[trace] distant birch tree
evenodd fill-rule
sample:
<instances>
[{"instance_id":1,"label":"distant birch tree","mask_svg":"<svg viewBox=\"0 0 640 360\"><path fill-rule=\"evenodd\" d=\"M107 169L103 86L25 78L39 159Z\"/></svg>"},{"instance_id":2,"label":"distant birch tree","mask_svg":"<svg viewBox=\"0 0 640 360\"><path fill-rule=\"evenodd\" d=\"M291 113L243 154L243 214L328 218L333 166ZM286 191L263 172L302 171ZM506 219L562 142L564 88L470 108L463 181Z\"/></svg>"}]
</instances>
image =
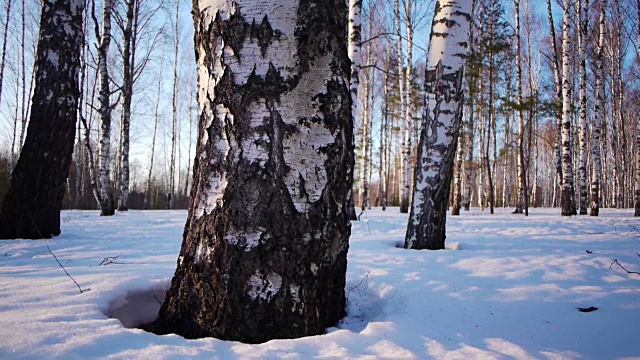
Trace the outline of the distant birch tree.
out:
<instances>
[{"instance_id":1,"label":"distant birch tree","mask_svg":"<svg viewBox=\"0 0 640 360\"><path fill-rule=\"evenodd\" d=\"M591 193L590 216L599 216L600 200L600 195L601 159L601 142L600 137L605 113L604 102L604 49L606 26L606 0L600 1L600 8L597 52L595 60L595 107L593 115L591 146L591 159L592 163L591 170Z\"/></svg>"},{"instance_id":2,"label":"distant birch tree","mask_svg":"<svg viewBox=\"0 0 640 360\"><path fill-rule=\"evenodd\" d=\"M577 22L578 52L579 74L580 83L579 88L579 125L578 133L579 137L578 152L578 170L579 214L583 215L587 214L587 197L588 193L587 184L587 131L587 99L586 88L587 84L586 67L586 47L588 24L588 0L578 0L576 4Z\"/></svg>"},{"instance_id":3,"label":"distant birch tree","mask_svg":"<svg viewBox=\"0 0 640 360\"><path fill-rule=\"evenodd\" d=\"M414 181L413 197L405 241L405 249L444 249L446 215L459 129L462 118L464 69L468 50L470 16L472 4L471 0L439 0L436 4L429 45L429 50L425 75L425 112L423 116Z\"/></svg>"}]
</instances>

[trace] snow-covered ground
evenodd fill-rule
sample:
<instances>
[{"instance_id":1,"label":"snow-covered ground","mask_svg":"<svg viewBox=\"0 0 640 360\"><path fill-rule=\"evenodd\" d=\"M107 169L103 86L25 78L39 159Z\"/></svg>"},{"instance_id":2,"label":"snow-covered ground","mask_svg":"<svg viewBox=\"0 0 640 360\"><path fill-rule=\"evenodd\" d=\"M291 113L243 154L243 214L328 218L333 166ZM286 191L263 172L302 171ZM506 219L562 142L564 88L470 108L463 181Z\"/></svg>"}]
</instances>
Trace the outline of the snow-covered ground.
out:
<instances>
[{"instance_id":1,"label":"snow-covered ground","mask_svg":"<svg viewBox=\"0 0 640 360\"><path fill-rule=\"evenodd\" d=\"M101 218L95 211L64 211L62 236L46 241L0 241L0 359L146 358L265 359L570 359L640 358L640 275L629 274L611 262L615 259L630 271L640 271L640 220L632 218L632 210L619 211L604 209L598 219L587 216L562 218L558 209L532 209L528 219L499 208L494 216L476 209L447 219L448 251L410 251L398 247L405 235L406 217L393 208L383 212L375 208L353 224L347 276L348 315L338 327L329 329L325 335L291 340L277 340L255 345L209 339L187 340L175 335L159 336L123 326L116 316L130 326L153 318L174 271L187 211L132 211ZM48 251L46 243L83 291L79 290ZM598 311L583 313L576 308L598 307Z\"/></svg>"}]
</instances>

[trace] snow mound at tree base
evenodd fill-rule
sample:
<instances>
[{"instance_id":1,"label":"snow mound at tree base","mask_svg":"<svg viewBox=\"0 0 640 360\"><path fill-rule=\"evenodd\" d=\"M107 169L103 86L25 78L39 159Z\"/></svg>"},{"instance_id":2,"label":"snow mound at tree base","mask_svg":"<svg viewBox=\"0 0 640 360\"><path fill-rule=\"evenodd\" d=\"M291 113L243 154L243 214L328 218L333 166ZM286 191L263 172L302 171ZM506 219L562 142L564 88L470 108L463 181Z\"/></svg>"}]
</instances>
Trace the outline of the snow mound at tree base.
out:
<instances>
[{"instance_id":1,"label":"snow mound at tree base","mask_svg":"<svg viewBox=\"0 0 640 360\"><path fill-rule=\"evenodd\" d=\"M167 292L170 286L170 281L165 282L167 283L157 284L151 287L132 290L123 295L119 295L110 301L108 308L105 312L106 316L117 319L127 328L137 328L144 324L149 323L157 319L158 313Z\"/></svg>"}]
</instances>

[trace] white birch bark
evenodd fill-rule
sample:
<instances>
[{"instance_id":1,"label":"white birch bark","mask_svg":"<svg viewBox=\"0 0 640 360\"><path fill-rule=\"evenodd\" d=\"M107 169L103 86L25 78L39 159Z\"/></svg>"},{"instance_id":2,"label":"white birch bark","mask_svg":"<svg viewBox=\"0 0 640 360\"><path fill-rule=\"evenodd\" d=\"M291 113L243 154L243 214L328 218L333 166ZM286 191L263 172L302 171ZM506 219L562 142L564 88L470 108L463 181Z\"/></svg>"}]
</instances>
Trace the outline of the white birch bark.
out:
<instances>
[{"instance_id":1,"label":"white birch bark","mask_svg":"<svg viewBox=\"0 0 640 360\"><path fill-rule=\"evenodd\" d=\"M195 42L198 67L198 110L200 123L191 203L177 270L156 324L157 332L175 332L189 338L209 336L252 343L264 342L274 338L289 338L320 334L344 316L346 260L350 227L348 214L353 165L353 127L348 77L350 65L347 55L347 15L343 0L299 1L286 0L229 2L213 0L194 1Z\"/></svg>"},{"instance_id":2,"label":"white birch bark","mask_svg":"<svg viewBox=\"0 0 640 360\"><path fill-rule=\"evenodd\" d=\"M446 214L449 200L450 186L453 175L453 166L462 114L464 91L463 87L464 71L468 49L469 23L471 11L471 0L443 0L437 2L433 21L425 77L425 101L426 107L423 120L414 179L414 192L405 241L405 248L418 249L444 249Z\"/></svg>"},{"instance_id":3,"label":"white birch bark","mask_svg":"<svg viewBox=\"0 0 640 360\"><path fill-rule=\"evenodd\" d=\"M578 171L579 199L579 215L587 214L587 175L586 171L587 151L587 121L586 74L586 66L585 45L587 37L588 19L588 0L580 0L576 3L578 30L578 54L580 83L579 92L579 101L580 105L579 114L579 148Z\"/></svg>"},{"instance_id":4,"label":"white birch bark","mask_svg":"<svg viewBox=\"0 0 640 360\"><path fill-rule=\"evenodd\" d=\"M563 42L562 53L562 113L563 117L562 126L562 170L561 215L566 216L576 215L574 197L574 190L572 165L572 150L571 133L572 129L571 122L571 109L572 87L570 80L571 23L570 13L571 5L570 0L564 0L563 4L564 8L563 31L562 38Z\"/></svg>"},{"instance_id":5,"label":"white birch bark","mask_svg":"<svg viewBox=\"0 0 640 360\"><path fill-rule=\"evenodd\" d=\"M412 122L413 118L412 114L413 110L412 101L413 91L412 91L413 61L412 57L413 39L413 25L412 12L413 0L404 0L405 6L406 37L407 45L407 67L405 73L404 98L404 111L403 115L404 119L403 129L404 133L404 145L402 151L402 166L403 170L402 179L402 188L405 195L401 200L400 209L401 212L408 212L408 207L411 200L409 196L411 193L411 175L412 135Z\"/></svg>"},{"instance_id":6,"label":"white birch bark","mask_svg":"<svg viewBox=\"0 0 640 360\"><path fill-rule=\"evenodd\" d=\"M110 154L111 136L111 117L112 107L110 103L110 90L108 64L108 56L111 39L111 24L112 0L103 1L102 28L99 35L98 58L99 86L99 95L100 133L99 158L99 184L101 204L100 205L102 216L110 216L114 214L115 208L112 186L110 175L110 163L111 158Z\"/></svg>"},{"instance_id":7,"label":"white birch bark","mask_svg":"<svg viewBox=\"0 0 640 360\"><path fill-rule=\"evenodd\" d=\"M399 120L401 128L400 136L401 140L400 148L403 155L406 151L407 146L405 136L407 131L406 127L407 123L405 118L406 114L406 98L409 90L405 88L404 65L403 52L403 43L401 25L401 18L399 0L394 0L394 9L395 27L397 42L397 54L396 52L398 69L397 71L400 109L399 110ZM405 161L403 156L401 155L400 160L400 181L398 182L400 198L400 212L404 213L408 212L408 207L409 199L408 188L406 180L407 174Z\"/></svg>"},{"instance_id":8,"label":"white birch bark","mask_svg":"<svg viewBox=\"0 0 640 360\"><path fill-rule=\"evenodd\" d=\"M348 45L348 55L351 61L350 89L352 100L352 116L355 120L357 116L357 97L359 85L360 58L361 40L361 20L362 0L349 0L349 30L348 34L349 38Z\"/></svg>"},{"instance_id":9,"label":"white birch bark","mask_svg":"<svg viewBox=\"0 0 640 360\"><path fill-rule=\"evenodd\" d=\"M518 118L518 156L517 160L518 176L518 189L517 200L516 213L523 213L528 216L527 190L527 181L525 165L524 163L525 155L524 141L525 137L522 96L522 79L521 56L520 16L520 4L519 0L514 0L515 12L516 34L516 71Z\"/></svg>"},{"instance_id":10,"label":"white birch bark","mask_svg":"<svg viewBox=\"0 0 640 360\"><path fill-rule=\"evenodd\" d=\"M130 141L129 137L131 116L131 105L133 94L133 70L135 67L135 45L133 37L132 30L134 19L134 10L136 6L136 0L129 0L125 2L126 6L126 22L123 31L123 52L122 87L121 91L122 95L122 106L120 130L120 156L119 160L121 171L121 177L119 185L118 211L126 211L129 192L129 153Z\"/></svg>"},{"instance_id":11,"label":"white birch bark","mask_svg":"<svg viewBox=\"0 0 640 360\"><path fill-rule=\"evenodd\" d=\"M360 171L360 181L359 192L361 210L364 211L369 207L369 179L370 159L369 155L370 141L370 114L371 110L369 106L370 80L368 76L364 76L364 82L363 95L361 99L362 105L362 124L361 128L362 134L361 150L362 148ZM367 55L367 64L370 60L370 46L368 46Z\"/></svg>"}]
</instances>

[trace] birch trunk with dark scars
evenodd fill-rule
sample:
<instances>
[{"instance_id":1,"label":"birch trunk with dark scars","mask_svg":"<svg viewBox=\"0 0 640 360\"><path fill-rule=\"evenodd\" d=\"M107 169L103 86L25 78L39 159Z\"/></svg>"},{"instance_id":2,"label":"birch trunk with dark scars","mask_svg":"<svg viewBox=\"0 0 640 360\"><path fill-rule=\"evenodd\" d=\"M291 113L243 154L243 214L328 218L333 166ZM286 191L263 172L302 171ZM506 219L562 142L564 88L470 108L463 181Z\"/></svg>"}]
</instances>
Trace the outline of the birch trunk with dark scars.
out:
<instances>
[{"instance_id":1,"label":"birch trunk with dark scars","mask_svg":"<svg viewBox=\"0 0 640 360\"><path fill-rule=\"evenodd\" d=\"M126 211L129 192L129 148L130 142L129 135L130 131L131 105L133 93L133 73L135 56L132 56L132 51L135 47L132 36L132 28L134 20L134 11L136 4L136 0L129 0L126 3L126 22L123 34L123 66L122 103L120 145L120 161L121 171L120 188L118 202L118 211Z\"/></svg>"},{"instance_id":2,"label":"birch trunk with dark scars","mask_svg":"<svg viewBox=\"0 0 640 360\"><path fill-rule=\"evenodd\" d=\"M60 234L60 212L65 189L65 184L71 164L78 108L80 59L82 43L82 17L85 1L77 0L43 0L40 22L40 35L37 47L35 74L35 90L32 100L32 109L26 139L20 156L12 174L11 182L0 211L0 239L28 238L35 239L52 237Z\"/></svg>"},{"instance_id":3,"label":"birch trunk with dark scars","mask_svg":"<svg viewBox=\"0 0 640 360\"><path fill-rule=\"evenodd\" d=\"M105 0L103 4L102 25L102 29L98 37L99 41L98 52L99 94L98 98L99 102L100 128L99 163L99 172L100 204L101 216L110 216L115 214L115 204L114 197L110 175L110 167L111 119L112 107L110 103L110 91L108 65L108 56L111 39L111 22L112 0Z\"/></svg>"},{"instance_id":4,"label":"birch trunk with dark scars","mask_svg":"<svg viewBox=\"0 0 640 360\"><path fill-rule=\"evenodd\" d=\"M595 104L594 115L591 134L591 159L592 163L591 170L591 193L590 216L598 216L600 205L599 199L600 195L601 153L600 147L601 143L600 138L604 115L604 67L603 67L606 24L606 0L602 0L599 18L599 25L598 46L595 61L595 69L594 73L595 79Z\"/></svg>"},{"instance_id":5,"label":"birch trunk with dark scars","mask_svg":"<svg viewBox=\"0 0 640 360\"><path fill-rule=\"evenodd\" d=\"M576 210L574 198L574 187L572 166L571 119L571 97L572 87L569 82L570 66L570 60L571 42L570 38L571 34L570 0L564 0L563 40L562 55L562 114L563 118L562 125L562 180L561 203L561 212L562 216L567 216L576 215Z\"/></svg>"},{"instance_id":6,"label":"birch trunk with dark scars","mask_svg":"<svg viewBox=\"0 0 640 360\"><path fill-rule=\"evenodd\" d=\"M580 105L579 114L579 137L578 172L579 208L579 215L587 215L587 177L586 166L587 158L586 121L587 114L586 79L586 60L585 51L587 38L588 20L588 0L579 0L576 4L576 8L578 16L577 24L578 28L576 32L578 37L578 55L580 84L579 91L579 101Z\"/></svg>"},{"instance_id":7,"label":"birch trunk with dark scars","mask_svg":"<svg viewBox=\"0 0 640 360\"><path fill-rule=\"evenodd\" d=\"M444 249L446 216L449 200L450 187L453 175L454 158L457 146L459 128L462 119L464 70L468 50L469 28L471 9L471 0L439 0L436 4L429 46L429 50L425 73L425 106L414 178L413 196L404 247L412 249Z\"/></svg>"},{"instance_id":8,"label":"birch trunk with dark scars","mask_svg":"<svg viewBox=\"0 0 640 360\"><path fill-rule=\"evenodd\" d=\"M349 205L354 158L350 92L348 79L350 64L347 53L347 7L343 0L290 0L218 2L195 0L194 5L195 41L198 76L199 131L189 212L177 268L157 321L148 327L158 333L176 333L188 338L213 336L221 339L257 343L279 338L292 338L323 333L327 327L334 326L345 313L345 282L348 241L350 234Z\"/></svg>"}]
</instances>

